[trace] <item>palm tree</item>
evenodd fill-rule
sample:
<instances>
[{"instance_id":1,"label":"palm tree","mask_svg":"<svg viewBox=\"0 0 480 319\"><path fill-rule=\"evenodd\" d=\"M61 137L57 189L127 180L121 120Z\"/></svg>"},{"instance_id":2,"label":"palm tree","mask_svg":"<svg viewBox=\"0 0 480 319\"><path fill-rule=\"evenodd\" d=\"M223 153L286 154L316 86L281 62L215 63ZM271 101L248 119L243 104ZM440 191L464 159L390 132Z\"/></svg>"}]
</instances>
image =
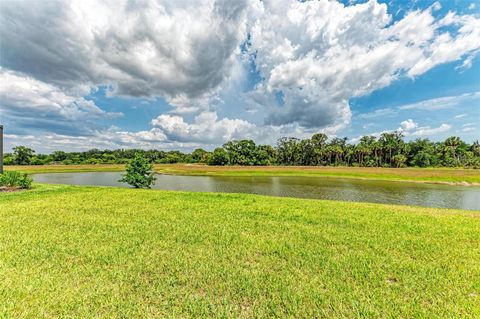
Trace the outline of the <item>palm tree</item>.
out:
<instances>
[{"instance_id":1,"label":"palm tree","mask_svg":"<svg viewBox=\"0 0 480 319\"><path fill-rule=\"evenodd\" d=\"M403 141L403 135L400 131L395 131L391 133L385 132L381 134L380 141L384 149L384 150L388 151L388 161L390 165L391 167L393 163L394 162L392 158L394 154L401 154L403 147L404 142Z\"/></svg>"},{"instance_id":2,"label":"palm tree","mask_svg":"<svg viewBox=\"0 0 480 319\"><path fill-rule=\"evenodd\" d=\"M374 138L374 139L371 146L374 154L375 164L377 167L382 165L382 155L383 157L382 150L382 146L380 142Z\"/></svg>"},{"instance_id":3,"label":"palm tree","mask_svg":"<svg viewBox=\"0 0 480 319\"><path fill-rule=\"evenodd\" d=\"M480 156L480 144L478 140L475 140L472 144L471 149L475 156Z\"/></svg>"},{"instance_id":4,"label":"palm tree","mask_svg":"<svg viewBox=\"0 0 480 319\"><path fill-rule=\"evenodd\" d=\"M461 139L458 137L453 136L448 138L447 138L444 143L446 151L450 151L453 157L455 165L456 164L458 164L457 149L461 144Z\"/></svg>"},{"instance_id":5,"label":"palm tree","mask_svg":"<svg viewBox=\"0 0 480 319\"><path fill-rule=\"evenodd\" d=\"M315 159L315 165L321 165L323 161L323 158L325 151L326 142L328 138L326 134L321 133L317 133L312 136L311 141L313 145L314 149Z\"/></svg>"},{"instance_id":6,"label":"palm tree","mask_svg":"<svg viewBox=\"0 0 480 319\"><path fill-rule=\"evenodd\" d=\"M335 156L335 165L337 165L339 161L343 161L345 150L346 152L346 143L347 139L346 137L344 138L333 138L330 144L331 150Z\"/></svg>"}]
</instances>

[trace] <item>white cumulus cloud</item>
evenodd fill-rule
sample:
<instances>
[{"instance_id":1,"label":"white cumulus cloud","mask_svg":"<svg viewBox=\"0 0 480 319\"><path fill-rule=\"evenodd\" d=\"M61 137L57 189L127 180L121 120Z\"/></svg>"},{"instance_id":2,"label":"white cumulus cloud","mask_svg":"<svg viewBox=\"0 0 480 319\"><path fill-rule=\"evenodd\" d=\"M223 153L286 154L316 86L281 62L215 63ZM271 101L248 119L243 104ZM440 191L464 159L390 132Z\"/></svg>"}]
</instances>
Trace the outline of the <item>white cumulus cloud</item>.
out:
<instances>
[{"instance_id":1,"label":"white cumulus cloud","mask_svg":"<svg viewBox=\"0 0 480 319\"><path fill-rule=\"evenodd\" d=\"M273 1L263 1L257 13L257 19L252 28L251 51L255 53L257 67L265 78L265 83L257 88L263 94L283 93L285 104L280 107L272 107L266 120L268 124L279 125L294 122L306 127L346 126L350 122L351 114L348 101L353 97L361 96L388 85L403 75L418 76L439 64L457 60L463 57L477 54L480 47L480 36L479 19L469 15L461 16L451 13L439 20L435 19L431 11L439 7L413 11L392 25L387 6L372 0L365 3L347 7L336 1L310 1L304 2L279 0ZM441 29L446 26L458 27L457 35L453 35Z\"/></svg>"},{"instance_id":2,"label":"white cumulus cloud","mask_svg":"<svg viewBox=\"0 0 480 319\"><path fill-rule=\"evenodd\" d=\"M402 121L400 124L400 128L404 131L409 131L417 127L419 125L411 119L407 119L409 120Z\"/></svg>"},{"instance_id":3,"label":"white cumulus cloud","mask_svg":"<svg viewBox=\"0 0 480 319\"><path fill-rule=\"evenodd\" d=\"M232 119L224 118L219 121L216 112L203 112L195 117L193 123L186 123L182 117L168 114L161 115L151 122L154 126L162 130L169 139L177 141L192 141L201 142L207 144L220 144L228 140L245 138L249 136L254 136L256 127L255 125L246 121L238 119Z\"/></svg>"},{"instance_id":4,"label":"white cumulus cloud","mask_svg":"<svg viewBox=\"0 0 480 319\"><path fill-rule=\"evenodd\" d=\"M87 133L92 127L94 121L101 118L114 118L123 116L123 113L113 112L107 112L98 107L94 102L79 96L68 94L59 88L55 86L15 72L0 69L0 112L3 121L9 120L22 123L30 129L39 128L48 129L52 131L57 131L81 133Z\"/></svg>"},{"instance_id":5,"label":"white cumulus cloud","mask_svg":"<svg viewBox=\"0 0 480 319\"><path fill-rule=\"evenodd\" d=\"M43 109L46 133L67 134L59 118L72 121L80 116L87 118L117 116L101 110L96 104L82 97L100 86L111 87L110 95L149 98L162 98L172 106L173 110L154 119L151 131L131 132L116 131L126 143L149 141L168 143L216 143L227 139L255 137L267 140L282 134L294 134L298 137L320 131L335 133L348 126L351 120L350 100L387 86L401 77L416 77L443 63L458 61L462 68L469 68L480 51L480 20L477 15L451 12L438 18L439 3L424 10L414 10L394 22L387 4L373 0L349 6L336 1L252 0L192 0L178 1L156 0L77 0L67 1L53 0L49 1L0 1L0 51L2 72L15 79L3 93L5 97L0 101L2 113L15 118L18 125L30 126L36 116L30 115L33 109ZM247 81L249 66L258 73L257 82L242 95L245 99L237 112L219 112L219 108L231 107L219 101L221 93ZM403 106L402 110L418 108L431 109L453 106L454 100L446 98L429 104ZM265 117L253 123L241 118L243 108ZM416 128L419 135L436 129L445 130L448 125L437 128ZM93 136L98 129L92 123L89 134ZM27 82L38 89L28 90L23 87ZM218 114L235 114L221 119ZM108 133L104 139L114 139ZM22 77L22 85L16 77Z\"/></svg>"}]
</instances>

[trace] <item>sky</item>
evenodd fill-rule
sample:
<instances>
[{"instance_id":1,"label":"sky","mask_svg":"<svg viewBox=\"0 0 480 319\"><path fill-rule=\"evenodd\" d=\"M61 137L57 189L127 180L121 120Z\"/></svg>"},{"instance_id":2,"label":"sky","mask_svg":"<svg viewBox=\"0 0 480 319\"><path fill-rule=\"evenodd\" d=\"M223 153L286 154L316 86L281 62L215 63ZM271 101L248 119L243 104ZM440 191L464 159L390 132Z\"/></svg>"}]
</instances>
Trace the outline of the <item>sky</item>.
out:
<instances>
[{"instance_id":1,"label":"sky","mask_svg":"<svg viewBox=\"0 0 480 319\"><path fill-rule=\"evenodd\" d=\"M252 139L261 144L273 144L282 136L306 138L317 132L340 137L346 136L354 144L364 135L378 135L385 131L401 130L407 140L426 137L437 142L455 134L470 143L480 137L480 4L473 0L415 1L397 0L343 1L245 0L120 0L24 1L2 0L0 4L0 124L4 125L6 152L18 145L25 145L43 154L57 150L82 151L94 148L104 149L133 148L189 151L199 147L210 150L232 139Z\"/></svg>"}]
</instances>

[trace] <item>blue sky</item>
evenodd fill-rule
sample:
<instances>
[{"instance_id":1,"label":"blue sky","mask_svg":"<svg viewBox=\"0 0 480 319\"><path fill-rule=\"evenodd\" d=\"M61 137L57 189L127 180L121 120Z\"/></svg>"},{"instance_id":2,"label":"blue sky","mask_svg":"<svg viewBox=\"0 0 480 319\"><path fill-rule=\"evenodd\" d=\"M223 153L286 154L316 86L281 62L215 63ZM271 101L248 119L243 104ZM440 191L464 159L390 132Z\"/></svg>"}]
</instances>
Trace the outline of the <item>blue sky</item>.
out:
<instances>
[{"instance_id":1,"label":"blue sky","mask_svg":"<svg viewBox=\"0 0 480 319\"><path fill-rule=\"evenodd\" d=\"M281 136L307 137L316 132L324 132L332 136L347 136L353 143L363 135L376 135L389 130L402 130L407 139L426 138L439 141L455 134L469 142L480 138L480 5L472 1L304 1L230 1L214 0L171 2L162 0L88 2L77 0L69 2L0 2L0 122L5 125L6 151L17 145L27 145L40 152L97 148L146 148L190 150L197 147L212 149L230 139L250 138L262 143L273 143Z\"/></svg>"}]
</instances>

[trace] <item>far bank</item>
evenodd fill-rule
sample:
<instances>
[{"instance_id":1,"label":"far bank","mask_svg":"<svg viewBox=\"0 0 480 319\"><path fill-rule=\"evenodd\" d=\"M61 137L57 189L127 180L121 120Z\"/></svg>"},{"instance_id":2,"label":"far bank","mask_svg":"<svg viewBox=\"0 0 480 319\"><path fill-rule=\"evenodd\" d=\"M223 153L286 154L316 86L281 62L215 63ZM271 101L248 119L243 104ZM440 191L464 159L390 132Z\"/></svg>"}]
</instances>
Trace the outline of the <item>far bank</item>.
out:
<instances>
[{"instance_id":1,"label":"far bank","mask_svg":"<svg viewBox=\"0 0 480 319\"><path fill-rule=\"evenodd\" d=\"M434 183L462 185L480 185L480 171L474 169L452 168L388 168L366 167L334 167L312 166L210 166L198 164L158 164L154 166L156 172L161 174L180 175L217 176L304 176L336 178L335 177L358 179ZM38 173L91 172L114 172L123 171L125 166L121 164L90 164L88 165L39 165L17 166L5 166L5 170L15 170L33 174Z\"/></svg>"}]
</instances>

